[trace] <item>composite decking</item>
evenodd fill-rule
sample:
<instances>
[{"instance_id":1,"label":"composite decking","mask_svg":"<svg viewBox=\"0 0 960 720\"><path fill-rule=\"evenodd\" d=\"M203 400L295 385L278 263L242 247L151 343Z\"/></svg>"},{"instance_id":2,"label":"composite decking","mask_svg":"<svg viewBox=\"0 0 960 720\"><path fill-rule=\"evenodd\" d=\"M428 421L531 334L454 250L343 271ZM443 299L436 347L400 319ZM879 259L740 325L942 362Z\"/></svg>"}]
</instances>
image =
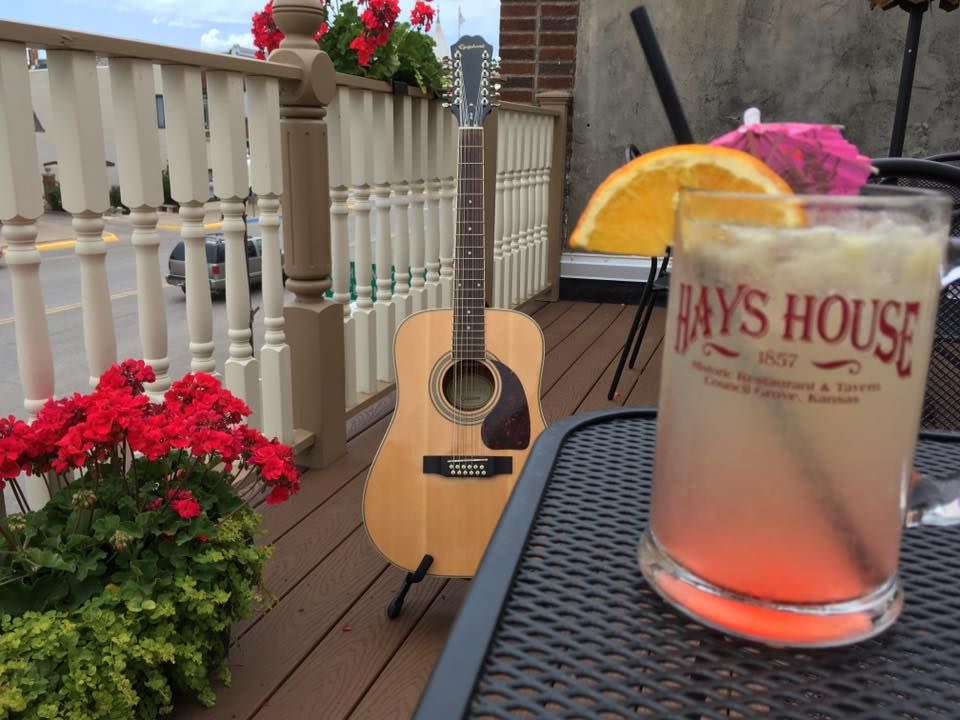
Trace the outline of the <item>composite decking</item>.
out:
<instances>
[{"instance_id":1,"label":"composite decking","mask_svg":"<svg viewBox=\"0 0 960 720\"><path fill-rule=\"evenodd\" d=\"M175 717L211 720L381 720L410 718L467 590L469 581L430 578L410 590L401 616L391 622L384 611L405 574L382 559L367 538L361 522L361 497L366 473L389 422L393 399L390 395L350 420L348 453L326 469L306 473L300 493L286 505L263 508L266 543L275 546L266 571L266 584L278 602L267 612L259 612L236 626L230 657L233 685L218 690L218 704L209 710L186 706ZM548 423L575 413L610 407L655 404L658 390L663 324L663 309L655 310L634 370L625 370L616 399L607 401L607 391L636 307L567 301L550 303L530 301L521 307L542 326L546 347L541 403Z\"/></svg>"}]
</instances>

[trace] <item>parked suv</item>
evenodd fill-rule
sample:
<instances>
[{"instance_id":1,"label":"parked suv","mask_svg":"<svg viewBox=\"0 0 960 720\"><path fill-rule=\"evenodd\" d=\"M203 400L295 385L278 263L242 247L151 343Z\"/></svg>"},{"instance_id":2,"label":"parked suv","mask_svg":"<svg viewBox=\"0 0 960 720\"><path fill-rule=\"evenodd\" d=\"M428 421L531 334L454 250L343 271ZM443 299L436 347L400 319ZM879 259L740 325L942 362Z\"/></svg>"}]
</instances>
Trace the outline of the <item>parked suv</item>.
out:
<instances>
[{"instance_id":1,"label":"parked suv","mask_svg":"<svg viewBox=\"0 0 960 720\"><path fill-rule=\"evenodd\" d=\"M206 236L206 253L209 285L212 294L221 295L225 293L225 248L223 233L214 233ZM169 256L167 283L180 287L182 291L186 292L185 255L184 241L179 241ZM262 239L258 236L247 239L247 261L251 285L260 285L262 276ZM283 255L281 250L281 261Z\"/></svg>"}]
</instances>

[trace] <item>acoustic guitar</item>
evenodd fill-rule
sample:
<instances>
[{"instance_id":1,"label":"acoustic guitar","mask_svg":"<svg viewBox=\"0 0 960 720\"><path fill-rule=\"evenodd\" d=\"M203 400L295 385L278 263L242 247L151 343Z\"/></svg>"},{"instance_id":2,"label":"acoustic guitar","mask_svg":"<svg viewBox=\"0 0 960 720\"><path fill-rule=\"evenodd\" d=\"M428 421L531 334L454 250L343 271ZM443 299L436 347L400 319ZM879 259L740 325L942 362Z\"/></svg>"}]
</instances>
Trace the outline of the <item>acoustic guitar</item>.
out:
<instances>
[{"instance_id":1,"label":"acoustic guitar","mask_svg":"<svg viewBox=\"0 0 960 720\"><path fill-rule=\"evenodd\" d=\"M388 612L394 617L408 587L426 574L453 577L473 576L533 443L544 427L539 394L545 344L539 327L529 316L515 311L485 308L483 124L493 102L491 46L480 37L467 35L452 47L450 107L459 124L457 216L452 309L429 310L412 314L398 328L395 337L397 403L393 419L368 475L363 502L364 523L373 543L390 562L415 573Z\"/></svg>"}]
</instances>

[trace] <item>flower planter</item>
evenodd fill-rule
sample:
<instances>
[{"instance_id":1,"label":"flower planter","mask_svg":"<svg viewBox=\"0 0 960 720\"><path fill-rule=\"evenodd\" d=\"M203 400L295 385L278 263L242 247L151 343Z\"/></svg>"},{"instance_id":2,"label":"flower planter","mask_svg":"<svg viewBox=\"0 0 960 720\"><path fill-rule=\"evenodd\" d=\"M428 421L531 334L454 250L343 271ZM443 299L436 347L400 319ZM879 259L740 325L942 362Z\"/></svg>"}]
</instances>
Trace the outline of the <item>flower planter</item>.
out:
<instances>
[{"instance_id":1,"label":"flower planter","mask_svg":"<svg viewBox=\"0 0 960 720\"><path fill-rule=\"evenodd\" d=\"M271 489L267 502L283 501L300 486L290 449L241 424L249 410L208 376L192 374L174 384L162 404L150 403L143 394L143 383L154 382L150 369L129 361L106 372L94 394L48 403L30 426L11 420L0 421L0 476L15 484L40 481L20 474L59 473L78 467L81 475L38 510L0 520L0 674L0 718L154 719L172 712L175 698L185 694L208 706L215 702L211 674L229 682L228 657L231 626L258 602L263 568L270 549L254 545L261 518L239 496L233 483L238 472L251 472Z\"/></svg>"}]
</instances>

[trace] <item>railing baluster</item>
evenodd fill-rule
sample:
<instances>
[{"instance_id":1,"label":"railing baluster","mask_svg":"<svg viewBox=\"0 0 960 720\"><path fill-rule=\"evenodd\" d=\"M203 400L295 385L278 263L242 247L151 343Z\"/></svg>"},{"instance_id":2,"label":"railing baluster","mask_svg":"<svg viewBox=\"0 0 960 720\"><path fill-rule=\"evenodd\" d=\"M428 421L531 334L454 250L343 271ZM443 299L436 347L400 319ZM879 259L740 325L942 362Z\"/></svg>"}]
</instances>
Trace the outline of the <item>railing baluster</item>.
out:
<instances>
[{"instance_id":1,"label":"railing baluster","mask_svg":"<svg viewBox=\"0 0 960 720\"><path fill-rule=\"evenodd\" d=\"M136 253L137 297L139 330L144 361L152 367L157 380L145 388L153 400L159 400L170 386L166 310L159 266L158 206L163 202L159 140L157 125L153 64L148 61L116 58L110 61L110 74L114 113L115 137L119 176L123 202L131 211L133 230L131 241Z\"/></svg>"},{"instance_id":2,"label":"railing baluster","mask_svg":"<svg viewBox=\"0 0 960 720\"><path fill-rule=\"evenodd\" d=\"M458 143L456 118L444 108L441 130L443 152L442 163L442 189L440 199L440 267L441 300L443 307L452 307L452 294L454 270L454 211L453 206L456 193L457 151Z\"/></svg>"},{"instance_id":3,"label":"railing baluster","mask_svg":"<svg viewBox=\"0 0 960 720\"><path fill-rule=\"evenodd\" d=\"M226 294L229 344L229 355L223 368L226 388L245 401L252 411L247 423L254 427L260 427L259 363L253 355L249 277L249 256L244 216L246 199L250 191L246 154L246 129L242 75L221 71L207 72L207 81L210 127L210 145L215 193L220 199L223 216L223 232L225 240Z\"/></svg>"},{"instance_id":4,"label":"railing baluster","mask_svg":"<svg viewBox=\"0 0 960 720\"><path fill-rule=\"evenodd\" d=\"M95 386L100 375L116 361L116 342L110 294L105 265L107 248L102 236L104 225L103 213L108 206L106 165L95 54L91 53L65 50L49 50L47 55L55 141L58 157L58 171L64 208L73 215L73 227L76 238L76 253L80 259L83 326L90 385Z\"/></svg>"},{"instance_id":5,"label":"railing baluster","mask_svg":"<svg viewBox=\"0 0 960 720\"><path fill-rule=\"evenodd\" d=\"M0 236L7 247L6 258L10 276L15 324L14 328L19 374L24 394L24 407L29 415L33 416L54 392L54 366L39 272L41 259L36 244L38 230L36 219L43 214L43 192L39 174L25 46L18 43L0 42L0 133ZM45 483L29 481L20 485L31 508L38 509L49 497ZM11 498L4 508L3 491L0 492L0 517L18 504Z\"/></svg>"},{"instance_id":6,"label":"railing baluster","mask_svg":"<svg viewBox=\"0 0 960 720\"><path fill-rule=\"evenodd\" d=\"M532 290L530 281L531 259L531 232L533 211L532 200L532 173L533 117L528 114L521 114L521 144L520 148L521 186L521 230L520 234L521 254L519 281L519 297L518 302L523 302L528 298Z\"/></svg>"},{"instance_id":7,"label":"railing baluster","mask_svg":"<svg viewBox=\"0 0 960 720\"><path fill-rule=\"evenodd\" d=\"M394 245L395 285L393 299L396 309L398 327L413 310L410 289L410 186L409 182L413 169L412 139L413 133L413 99L403 95L394 99L394 168L393 195L394 223L396 230Z\"/></svg>"},{"instance_id":8,"label":"railing baluster","mask_svg":"<svg viewBox=\"0 0 960 720\"><path fill-rule=\"evenodd\" d=\"M166 136L170 173L171 196L180 204L181 234L185 247L186 308L192 371L214 373L216 368L214 353L212 306L203 223L205 201L210 197L207 164L207 147L202 94L201 71L197 68L174 65L162 65L162 76L166 121Z\"/></svg>"},{"instance_id":9,"label":"railing baluster","mask_svg":"<svg viewBox=\"0 0 960 720\"><path fill-rule=\"evenodd\" d=\"M350 147L350 184L353 190L354 206L354 251L357 300L354 315L356 337L357 387L361 393L371 394L377 392L377 340L376 317L372 299L372 268L370 223L371 205L370 200L371 188L369 183L372 176L372 158L369 145L372 130L373 98L369 91L350 89L347 93L350 123L349 137Z\"/></svg>"},{"instance_id":10,"label":"railing baluster","mask_svg":"<svg viewBox=\"0 0 960 720\"><path fill-rule=\"evenodd\" d=\"M337 88L328 110L330 191L332 279L333 285L333 301L342 306L344 331L345 393L346 408L357 404L357 375L355 323L351 309L348 204L349 196L350 136L351 126L347 96L349 91L345 88Z\"/></svg>"},{"instance_id":11,"label":"railing baluster","mask_svg":"<svg viewBox=\"0 0 960 720\"><path fill-rule=\"evenodd\" d=\"M496 126L497 135L496 172L495 191L496 195L495 206L495 217L493 251L494 259L493 282L493 306L502 308L507 307L504 298L504 209L505 187L505 156L507 148L501 123L502 114L499 110L494 110L497 120Z\"/></svg>"},{"instance_id":12,"label":"railing baluster","mask_svg":"<svg viewBox=\"0 0 960 720\"><path fill-rule=\"evenodd\" d=\"M510 162L512 181L512 204L513 208L510 237L512 260L510 283L509 307L514 307L520 303L520 276L521 268L520 239L522 223L522 179L521 166L522 132L521 116L517 113L511 113L510 154Z\"/></svg>"},{"instance_id":13,"label":"railing baluster","mask_svg":"<svg viewBox=\"0 0 960 720\"><path fill-rule=\"evenodd\" d=\"M444 137L440 131L444 120L442 114L446 111L439 102L424 101L424 106L428 115L428 129L427 142L423 150L426 154L427 168L427 199L425 209L425 242L426 276L425 281L426 307L437 308L441 303L441 295L439 281L440 259L439 240L440 228L440 194L442 189L440 177L440 159Z\"/></svg>"},{"instance_id":14,"label":"railing baluster","mask_svg":"<svg viewBox=\"0 0 960 720\"><path fill-rule=\"evenodd\" d=\"M550 163L552 151L552 138L555 121L553 117L546 117L541 147L541 179L540 192L541 198L539 236L540 249L539 272L540 272L538 285L541 290L547 285L548 255L548 236L547 231L548 225L550 182Z\"/></svg>"},{"instance_id":15,"label":"railing baluster","mask_svg":"<svg viewBox=\"0 0 960 720\"><path fill-rule=\"evenodd\" d=\"M261 291L265 326L264 344L261 350L261 395L263 431L269 437L276 437L285 443L293 442L293 402L290 349L286 342L283 313L283 275L281 259L280 224L279 214L283 172L280 133L279 84L277 80L264 77L247 77L246 81L250 155L250 182L256 196L262 244L261 273Z\"/></svg>"},{"instance_id":16,"label":"railing baluster","mask_svg":"<svg viewBox=\"0 0 960 720\"><path fill-rule=\"evenodd\" d=\"M7 246L7 264L9 268L15 321L14 326L19 373L23 388L25 409L32 417L54 392L54 370L51 346L39 273L41 257L36 247L37 228L36 219L43 214L42 189L34 130L28 71L25 61L26 48L23 44L2 42L0 46L0 139L0 219L3 223L0 233Z\"/></svg>"},{"instance_id":17,"label":"railing baluster","mask_svg":"<svg viewBox=\"0 0 960 720\"><path fill-rule=\"evenodd\" d=\"M503 180L504 190L502 239L501 244L501 252L503 259L502 270L500 307L509 308L513 307L512 298L512 283L513 269L515 258L511 241L514 214L513 207L514 186L512 168L512 154L513 112L498 111L499 140L498 147L503 147Z\"/></svg>"},{"instance_id":18,"label":"railing baluster","mask_svg":"<svg viewBox=\"0 0 960 720\"><path fill-rule=\"evenodd\" d=\"M427 157L429 140L428 131L429 100L417 98L413 100L412 172L413 178L411 185L410 257L412 280L411 287L412 311L416 312L426 308L425 285L425 223L426 183L428 174Z\"/></svg>"},{"instance_id":19,"label":"railing baluster","mask_svg":"<svg viewBox=\"0 0 960 720\"><path fill-rule=\"evenodd\" d=\"M377 295L375 304L377 336L377 375L380 381L391 382L395 380L394 353L394 338L396 327L396 312L392 298L392 275L393 253L391 238L390 212L391 206L389 181L392 176L394 155L393 96L385 93L377 93L374 98L373 125L373 171L376 225L376 277Z\"/></svg>"},{"instance_id":20,"label":"railing baluster","mask_svg":"<svg viewBox=\"0 0 960 720\"><path fill-rule=\"evenodd\" d=\"M528 266L527 277L528 287L527 298L531 297L539 292L538 278L539 274L539 245L538 241L539 205L539 151L540 129L542 125L542 118L538 115L530 115L530 122L529 179L530 213L528 235Z\"/></svg>"}]
</instances>

